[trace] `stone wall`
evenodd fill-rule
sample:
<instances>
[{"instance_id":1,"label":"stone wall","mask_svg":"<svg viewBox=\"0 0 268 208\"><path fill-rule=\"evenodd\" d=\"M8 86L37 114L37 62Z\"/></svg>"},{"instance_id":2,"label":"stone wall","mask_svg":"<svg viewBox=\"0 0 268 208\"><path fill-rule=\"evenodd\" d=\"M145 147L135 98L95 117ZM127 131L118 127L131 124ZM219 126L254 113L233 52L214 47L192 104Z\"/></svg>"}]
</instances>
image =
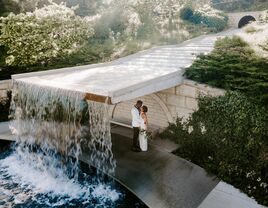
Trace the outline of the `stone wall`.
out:
<instances>
[{"instance_id":1,"label":"stone wall","mask_svg":"<svg viewBox=\"0 0 268 208\"><path fill-rule=\"evenodd\" d=\"M111 115L115 121L117 121L125 123L131 125L131 109L134 105L138 99L141 99L148 108L148 118L151 124L151 125L163 127L161 126L167 126L169 121L165 113L161 107L161 106L157 101L152 95L148 95L132 100L131 100L124 102L118 103L117 105L113 106L112 105L113 111L113 113L111 110L112 115Z\"/></svg>"},{"instance_id":2,"label":"stone wall","mask_svg":"<svg viewBox=\"0 0 268 208\"><path fill-rule=\"evenodd\" d=\"M7 97L7 91L11 90L11 80L2 80L4 81L0 81L0 100L6 99Z\"/></svg>"},{"instance_id":3,"label":"stone wall","mask_svg":"<svg viewBox=\"0 0 268 208\"><path fill-rule=\"evenodd\" d=\"M210 87L210 86L203 84L199 84L193 81L189 80L184 80L183 84L169 89L165 90L149 95L138 98L137 99L124 102L111 106L110 112L113 120L123 122L129 124L131 123L131 116L130 111L132 107L138 99L142 100L144 103L144 105L147 105L149 109L148 114L149 125L156 126L162 129L168 126L168 122L174 122L177 117L182 117L187 118L193 111L197 109L197 98L199 94L202 94L216 96L223 95L225 90Z\"/></svg>"}]
</instances>

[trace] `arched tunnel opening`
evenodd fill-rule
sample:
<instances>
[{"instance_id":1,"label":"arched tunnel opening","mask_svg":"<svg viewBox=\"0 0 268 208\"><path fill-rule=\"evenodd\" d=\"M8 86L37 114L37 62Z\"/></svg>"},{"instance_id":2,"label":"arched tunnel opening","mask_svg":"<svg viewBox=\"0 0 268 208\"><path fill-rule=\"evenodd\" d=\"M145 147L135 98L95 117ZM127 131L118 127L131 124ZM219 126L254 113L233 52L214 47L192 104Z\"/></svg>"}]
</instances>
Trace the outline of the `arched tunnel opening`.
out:
<instances>
[{"instance_id":1,"label":"arched tunnel opening","mask_svg":"<svg viewBox=\"0 0 268 208\"><path fill-rule=\"evenodd\" d=\"M256 20L253 16L249 15L242 17L239 22L238 24L238 28L241 28L250 23L254 21L256 21Z\"/></svg>"}]
</instances>

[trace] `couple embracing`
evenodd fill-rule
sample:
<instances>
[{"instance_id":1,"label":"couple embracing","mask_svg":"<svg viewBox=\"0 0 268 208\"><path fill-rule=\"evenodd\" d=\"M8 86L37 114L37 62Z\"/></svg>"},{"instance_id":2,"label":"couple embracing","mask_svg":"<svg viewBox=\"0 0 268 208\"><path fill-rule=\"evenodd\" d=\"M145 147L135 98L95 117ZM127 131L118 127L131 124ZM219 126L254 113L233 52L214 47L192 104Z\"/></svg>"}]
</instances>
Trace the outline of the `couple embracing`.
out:
<instances>
[{"instance_id":1,"label":"couple embracing","mask_svg":"<svg viewBox=\"0 0 268 208\"><path fill-rule=\"evenodd\" d=\"M132 151L139 152L143 151L147 151L148 147L146 131L147 131L148 123L147 114L148 110L147 106L143 105L143 102L140 100L139 99L131 110L132 120L133 134L133 138Z\"/></svg>"}]
</instances>

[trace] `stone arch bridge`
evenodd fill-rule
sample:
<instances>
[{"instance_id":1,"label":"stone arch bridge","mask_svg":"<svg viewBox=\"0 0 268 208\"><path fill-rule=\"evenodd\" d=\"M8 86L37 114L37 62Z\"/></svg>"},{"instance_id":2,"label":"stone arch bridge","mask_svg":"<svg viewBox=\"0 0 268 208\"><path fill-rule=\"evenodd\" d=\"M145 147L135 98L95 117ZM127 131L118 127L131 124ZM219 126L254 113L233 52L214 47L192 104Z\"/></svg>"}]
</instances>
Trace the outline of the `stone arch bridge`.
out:
<instances>
[{"instance_id":1,"label":"stone arch bridge","mask_svg":"<svg viewBox=\"0 0 268 208\"><path fill-rule=\"evenodd\" d=\"M250 21L251 21L253 17L255 20L259 19L260 15L264 12L262 11L247 11L249 12L229 13L227 14L229 18L228 25L230 27L235 27L235 28L239 27L239 24L243 17L245 20L246 23L247 21L247 19ZM248 18L244 18L247 17L248 17Z\"/></svg>"}]
</instances>

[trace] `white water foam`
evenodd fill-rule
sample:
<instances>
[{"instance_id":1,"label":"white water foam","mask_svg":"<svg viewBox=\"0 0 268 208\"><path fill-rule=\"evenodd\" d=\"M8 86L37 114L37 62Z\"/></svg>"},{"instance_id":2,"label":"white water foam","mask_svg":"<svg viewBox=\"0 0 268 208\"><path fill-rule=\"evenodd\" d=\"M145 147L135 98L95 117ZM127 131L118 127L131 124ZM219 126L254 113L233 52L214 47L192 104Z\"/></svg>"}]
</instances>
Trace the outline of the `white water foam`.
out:
<instances>
[{"instance_id":1,"label":"white water foam","mask_svg":"<svg viewBox=\"0 0 268 208\"><path fill-rule=\"evenodd\" d=\"M38 153L31 152L23 150L23 151L18 147L16 147L15 151L10 155L0 161L0 197L2 194L6 201L5 206L19 204L29 200L36 201L41 204L46 204L50 206L63 205L75 199L80 201L84 204L89 203L92 199L97 199L99 204L104 206L108 202L112 203L118 200L121 194L109 185L101 183L97 184L87 182L81 183L75 178L70 178L63 167L59 165L59 161L54 158L43 158L48 156ZM58 198L56 202L50 202L49 198L52 199L56 197ZM50 164L43 164L48 159L52 160ZM38 194L41 194L47 197L37 197Z\"/></svg>"}]
</instances>

